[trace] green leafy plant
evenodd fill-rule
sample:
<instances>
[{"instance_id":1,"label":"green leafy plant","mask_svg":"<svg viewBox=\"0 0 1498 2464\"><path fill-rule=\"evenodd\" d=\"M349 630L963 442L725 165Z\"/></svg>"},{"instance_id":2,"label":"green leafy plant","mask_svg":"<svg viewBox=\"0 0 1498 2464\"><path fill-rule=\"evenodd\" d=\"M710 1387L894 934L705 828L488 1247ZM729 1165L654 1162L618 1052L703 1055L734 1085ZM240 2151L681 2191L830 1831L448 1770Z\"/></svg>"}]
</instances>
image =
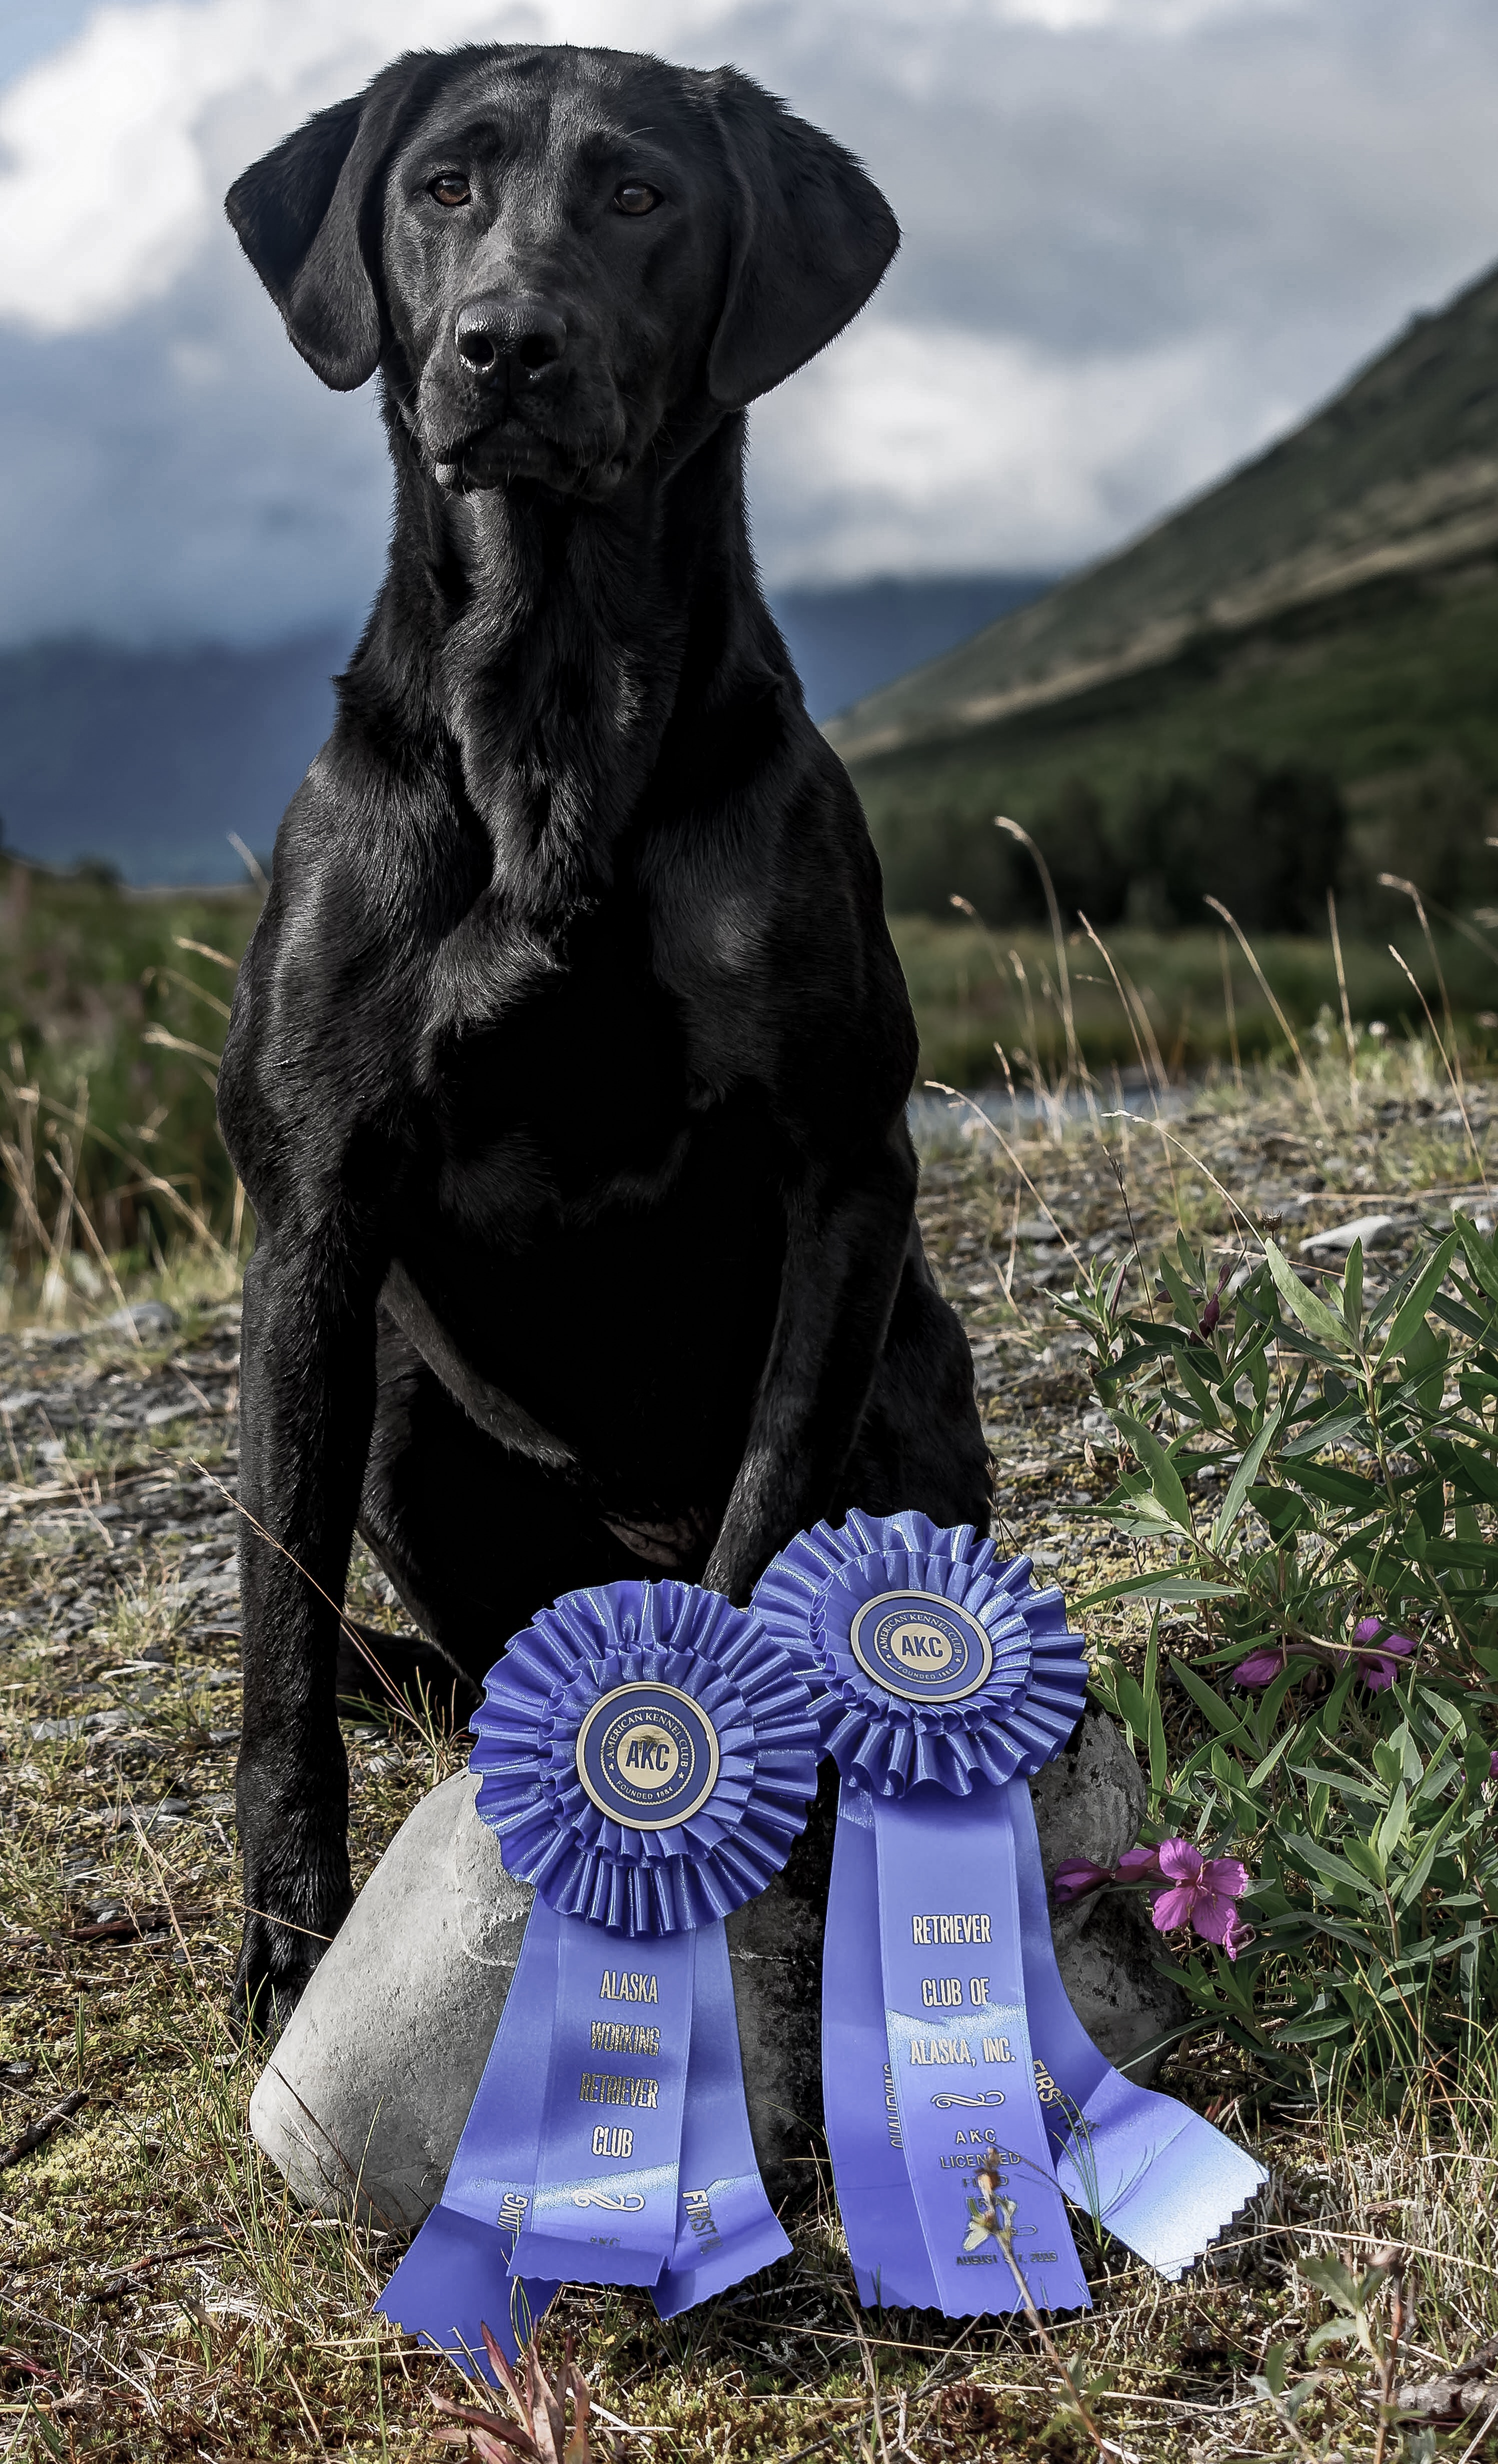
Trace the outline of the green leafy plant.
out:
<instances>
[{"instance_id":1,"label":"green leafy plant","mask_svg":"<svg viewBox=\"0 0 1498 2464\"><path fill-rule=\"evenodd\" d=\"M1498 1245L1462 1216L1377 1295L1367 1288L1360 1243L1318 1291L1302 1281L1271 1238L1238 1275L1214 1272L1182 1235L1159 1265L1159 1313L1124 1309L1119 1270L1092 1271L1061 1307L1091 1342L1093 1383L1118 1432L1120 1478L1097 1511L1137 1545L1139 1571L1076 1605L1134 1595L1152 1609L1143 1658L1105 1644L1094 1667L1094 1694L1124 1727L1149 1772L1149 1837L1187 1836L1211 1858L1233 1848L1258 1874L1245 1908L1255 1938L1233 1964L1193 1954L1183 1979L1198 2013L1277 2068L1381 2079L1397 2100L1416 2075L1445 2079L1473 2043L1494 1986L1498 1879L1494 1736L1498 1733ZM1187 1650L1166 1645L1161 1610L1190 1607L1197 1626Z\"/></svg>"}]
</instances>

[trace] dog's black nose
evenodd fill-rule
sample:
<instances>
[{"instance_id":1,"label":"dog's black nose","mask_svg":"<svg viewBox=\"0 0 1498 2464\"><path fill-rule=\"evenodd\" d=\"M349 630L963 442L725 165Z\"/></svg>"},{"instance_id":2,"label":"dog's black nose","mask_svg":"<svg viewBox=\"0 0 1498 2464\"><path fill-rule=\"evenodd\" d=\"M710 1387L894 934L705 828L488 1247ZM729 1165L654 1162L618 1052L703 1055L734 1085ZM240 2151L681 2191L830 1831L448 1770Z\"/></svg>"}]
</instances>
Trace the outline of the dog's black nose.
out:
<instances>
[{"instance_id":1,"label":"dog's black nose","mask_svg":"<svg viewBox=\"0 0 1498 2464\"><path fill-rule=\"evenodd\" d=\"M469 300L458 312L453 335L459 358L476 374L489 377L508 368L514 379L528 380L560 360L565 351L568 332L562 316L540 300L489 296Z\"/></svg>"}]
</instances>

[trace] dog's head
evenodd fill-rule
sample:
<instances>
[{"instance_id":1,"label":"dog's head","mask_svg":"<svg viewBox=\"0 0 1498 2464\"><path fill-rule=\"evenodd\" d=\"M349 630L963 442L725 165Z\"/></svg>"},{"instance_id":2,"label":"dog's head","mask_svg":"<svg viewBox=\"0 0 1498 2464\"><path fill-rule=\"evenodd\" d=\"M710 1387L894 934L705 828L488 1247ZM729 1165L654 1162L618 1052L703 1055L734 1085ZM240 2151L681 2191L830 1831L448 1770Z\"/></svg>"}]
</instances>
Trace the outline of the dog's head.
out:
<instances>
[{"instance_id":1,"label":"dog's head","mask_svg":"<svg viewBox=\"0 0 1498 2464\"><path fill-rule=\"evenodd\" d=\"M480 489L519 477L600 499L642 460L680 405L738 408L776 385L826 345L870 297L899 242L891 209L849 154L736 71L694 72L613 51L515 45L406 55L353 99L322 111L240 177L226 201L231 222L303 357L329 386L357 387L381 366L427 464L445 486Z\"/></svg>"}]
</instances>

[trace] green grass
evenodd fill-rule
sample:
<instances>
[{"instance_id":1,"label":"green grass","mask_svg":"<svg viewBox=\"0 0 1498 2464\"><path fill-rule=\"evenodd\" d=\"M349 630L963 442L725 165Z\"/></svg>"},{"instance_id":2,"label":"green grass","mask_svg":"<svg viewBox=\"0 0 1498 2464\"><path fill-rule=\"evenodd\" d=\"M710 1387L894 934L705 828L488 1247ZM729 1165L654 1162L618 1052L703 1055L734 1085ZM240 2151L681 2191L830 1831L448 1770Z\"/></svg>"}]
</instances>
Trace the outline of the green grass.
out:
<instances>
[{"instance_id":1,"label":"green grass","mask_svg":"<svg viewBox=\"0 0 1498 2464\"><path fill-rule=\"evenodd\" d=\"M213 1120L213 1073L237 962L259 909L256 892L133 896L102 879L49 874L0 859L0 1221L9 1235L0 1308L81 1316L143 1288L198 1218L226 1248L233 1246L234 1179ZM1084 934L1072 932L1066 949L1081 1059L1104 1089L1114 1068L1160 1079L1232 1060L1234 1035L1242 1064L1287 1050L1284 1032L1246 957L1224 931L1158 933L1118 926L1104 935L1120 981ZM921 1032L919 1077L971 1087L1002 1084L1002 1045L1017 1086L1053 1075L1066 1048L1056 952L1050 937L1029 927L995 932L951 916L896 914L892 925ZM1276 935L1255 940L1255 953L1285 1017L1314 1051L1340 1041L1340 996L1330 939ZM1498 935L1478 929L1478 942L1443 931L1436 946L1465 1051L1498 1057ZM1343 942L1352 1019L1387 1027L1396 1041L1425 1027L1418 997L1382 940L1367 935ZM1437 971L1407 898L1393 901L1393 935L1444 1031ZM1425 1032L1430 1100L1445 1100L1441 1064ZM955 866L949 887L960 892L967 877Z\"/></svg>"},{"instance_id":2,"label":"green grass","mask_svg":"<svg viewBox=\"0 0 1498 2464\"><path fill-rule=\"evenodd\" d=\"M1118 927L1102 937L1124 986L1138 992L1133 1018L1102 955L1080 931L1068 936L1067 953L1077 1034L1085 1063L1104 1086L1115 1067L1157 1075L1157 1061L1170 1076L1230 1061L1234 1032L1241 1061L1288 1052L1286 1037L1246 958L1226 932L1160 935ZM1065 1034L1054 944L1033 929L992 935L980 925L897 915L892 928L913 999L921 1038L919 1076L969 1088L1004 1083L996 1045L1002 1044L1018 1088L1031 1084L1030 1054L1049 1077L1065 1055ZM1313 1051L1342 1045L1339 987L1331 938L1267 936L1254 941L1255 955L1285 1015ZM1415 991L1387 948L1360 940L1343 944L1350 1010L1364 1047L1383 1040L1366 1031L1374 1023L1399 1040L1427 1028ZM1498 961L1465 941L1443 935L1437 945L1465 1050L1498 1057ZM1407 905L1399 941L1443 1033L1445 1029L1434 966ZM1432 1046L1431 1096L1450 1097Z\"/></svg>"},{"instance_id":3,"label":"green grass","mask_svg":"<svg viewBox=\"0 0 1498 2464\"><path fill-rule=\"evenodd\" d=\"M9 1294L42 1276L54 1255L85 1299L101 1298L110 1273L127 1279L163 1260L194 1217L226 1238L234 1217L234 1177L215 1126L214 1075L236 968L259 909L257 892L134 894L85 869L63 876L0 858L0 1109ZM49 1303L55 1314L62 1300L55 1274Z\"/></svg>"}]
</instances>

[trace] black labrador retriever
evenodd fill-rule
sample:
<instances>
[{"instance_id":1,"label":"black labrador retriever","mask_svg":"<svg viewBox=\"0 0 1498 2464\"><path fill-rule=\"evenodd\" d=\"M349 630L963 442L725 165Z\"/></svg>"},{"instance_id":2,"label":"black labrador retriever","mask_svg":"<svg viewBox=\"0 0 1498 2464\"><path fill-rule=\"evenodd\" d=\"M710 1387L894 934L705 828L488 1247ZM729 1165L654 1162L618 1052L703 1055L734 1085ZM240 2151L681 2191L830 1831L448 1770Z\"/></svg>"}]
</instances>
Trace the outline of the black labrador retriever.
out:
<instances>
[{"instance_id":1,"label":"black labrador retriever","mask_svg":"<svg viewBox=\"0 0 1498 2464\"><path fill-rule=\"evenodd\" d=\"M475 1681L541 1603L572 1587L671 1571L745 1601L765 1561L799 1529L855 1505L987 1526L989 1474L962 1330L936 1290L913 1219L917 1172L904 1120L916 1043L864 819L847 775L813 724L757 581L743 502L744 407L825 346L869 298L898 243L891 209L850 156L733 69L698 74L611 50L497 46L404 56L356 99L322 111L235 182L227 210L297 349L326 385L347 390L379 371L396 485L389 572L340 693L339 719L280 827L270 896L240 977L221 1078L222 1128L258 1220L243 1331L244 1724L236 1791L249 1909L236 2005L278 2026L350 1903L338 1611L357 1527L426 1639L377 1645L386 1663Z\"/></svg>"}]
</instances>

